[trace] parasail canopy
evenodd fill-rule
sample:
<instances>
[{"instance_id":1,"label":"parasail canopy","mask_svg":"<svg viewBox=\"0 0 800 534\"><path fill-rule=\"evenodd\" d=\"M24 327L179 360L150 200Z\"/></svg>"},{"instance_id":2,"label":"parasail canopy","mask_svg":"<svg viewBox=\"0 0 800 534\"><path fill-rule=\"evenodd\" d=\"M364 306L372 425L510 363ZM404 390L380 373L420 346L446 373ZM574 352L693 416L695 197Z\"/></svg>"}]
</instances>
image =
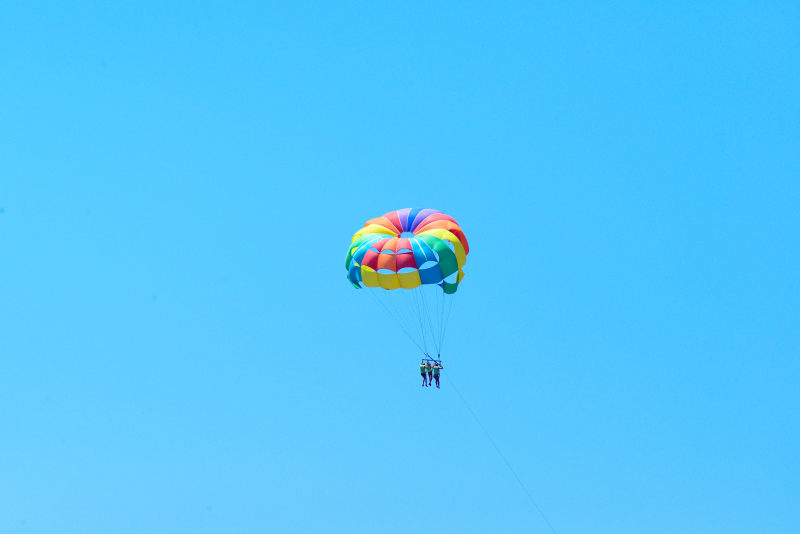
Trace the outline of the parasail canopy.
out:
<instances>
[{"instance_id":1,"label":"parasail canopy","mask_svg":"<svg viewBox=\"0 0 800 534\"><path fill-rule=\"evenodd\" d=\"M346 260L347 277L355 287L379 287L387 290L400 289L412 289L422 285L439 285L447 295L454 293L464 276L463 269L469 249L467 239L455 219L437 210L418 208L408 208L390 212L366 222L363 228L354 234Z\"/></svg>"}]
</instances>

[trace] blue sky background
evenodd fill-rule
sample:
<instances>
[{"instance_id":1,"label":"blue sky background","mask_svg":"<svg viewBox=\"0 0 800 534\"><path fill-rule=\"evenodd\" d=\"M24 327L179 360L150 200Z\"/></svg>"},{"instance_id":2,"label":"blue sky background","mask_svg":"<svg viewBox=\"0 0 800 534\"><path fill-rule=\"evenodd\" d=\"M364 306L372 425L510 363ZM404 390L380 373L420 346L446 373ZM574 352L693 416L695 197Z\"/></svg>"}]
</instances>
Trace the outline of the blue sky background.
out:
<instances>
[{"instance_id":1,"label":"blue sky background","mask_svg":"<svg viewBox=\"0 0 800 534\"><path fill-rule=\"evenodd\" d=\"M796 533L800 531L800 286L800 103L800 8L793 2L556 3L501 2L193 3L10 2L0 9L0 531L10 533L545 532L549 530L451 386L455 383L559 533ZM456 216L470 240L471 251L446 341L443 389L419 388L415 347L345 280L344 258L350 237L369 217L412 205L434 207Z\"/></svg>"}]
</instances>

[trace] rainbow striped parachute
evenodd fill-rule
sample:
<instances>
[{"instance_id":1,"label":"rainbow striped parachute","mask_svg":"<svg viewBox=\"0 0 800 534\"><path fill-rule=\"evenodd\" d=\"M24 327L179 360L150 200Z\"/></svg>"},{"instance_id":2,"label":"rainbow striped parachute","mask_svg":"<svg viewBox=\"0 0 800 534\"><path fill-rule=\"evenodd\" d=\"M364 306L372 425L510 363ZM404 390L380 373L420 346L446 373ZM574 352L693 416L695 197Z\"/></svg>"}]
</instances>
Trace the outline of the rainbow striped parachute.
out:
<instances>
[{"instance_id":1,"label":"rainbow striped parachute","mask_svg":"<svg viewBox=\"0 0 800 534\"><path fill-rule=\"evenodd\" d=\"M368 221L353 236L345 262L348 280L357 288L364 288L384 306L393 318L426 355L433 349L440 353L442 340L452 304L452 298L464 276L463 268L469 249L466 237L455 219L437 210L418 208L407 208L387 213Z\"/></svg>"}]
</instances>

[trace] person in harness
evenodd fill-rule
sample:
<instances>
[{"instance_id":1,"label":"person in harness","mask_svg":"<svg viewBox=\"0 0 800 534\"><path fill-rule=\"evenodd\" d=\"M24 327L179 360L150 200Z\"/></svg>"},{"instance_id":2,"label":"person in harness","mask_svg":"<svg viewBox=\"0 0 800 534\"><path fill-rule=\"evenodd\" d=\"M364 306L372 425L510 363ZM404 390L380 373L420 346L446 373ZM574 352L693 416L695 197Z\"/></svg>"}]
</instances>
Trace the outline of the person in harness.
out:
<instances>
[{"instance_id":1,"label":"person in harness","mask_svg":"<svg viewBox=\"0 0 800 534\"><path fill-rule=\"evenodd\" d=\"M435 379L436 387L440 389L440 370L444 368L443 367L440 361L435 361L433 367L433 378Z\"/></svg>"},{"instance_id":2,"label":"person in harness","mask_svg":"<svg viewBox=\"0 0 800 534\"><path fill-rule=\"evenodd\" d=\"M426 371L426 364L424 359L422 359L420 365L420 373L422 377L422 387L427 387L428 385Z\"/></svg>"}]
</instances>

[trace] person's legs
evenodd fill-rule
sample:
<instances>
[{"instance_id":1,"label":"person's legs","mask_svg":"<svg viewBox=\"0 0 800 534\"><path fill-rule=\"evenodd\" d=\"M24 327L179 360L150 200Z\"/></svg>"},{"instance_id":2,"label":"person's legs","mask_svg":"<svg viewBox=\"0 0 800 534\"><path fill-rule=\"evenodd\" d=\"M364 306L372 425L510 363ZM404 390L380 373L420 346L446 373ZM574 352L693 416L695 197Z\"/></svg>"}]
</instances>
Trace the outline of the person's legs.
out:
<instances>
[{"instance_id":1,"label":"person's legs","mask_svg":"<svg viewBox=\"0 0 800 534\"><path fill-rule=\"evenodd\" d=\"M426 374L424 373L422 373L422 381L423 379L422 386L424 386L422 387L427 386L427 381Z\"/></svg>"},{"instance_id":2,"label":"person's legs","mask_svg":"<svg viewBox=\"0 0 800 534\"><path fill-rule=\"evenodd\" d=\"M436 387L439 388L440 386L440 377L437 373L435 376Z\"/></svg>"}]
</instances>

